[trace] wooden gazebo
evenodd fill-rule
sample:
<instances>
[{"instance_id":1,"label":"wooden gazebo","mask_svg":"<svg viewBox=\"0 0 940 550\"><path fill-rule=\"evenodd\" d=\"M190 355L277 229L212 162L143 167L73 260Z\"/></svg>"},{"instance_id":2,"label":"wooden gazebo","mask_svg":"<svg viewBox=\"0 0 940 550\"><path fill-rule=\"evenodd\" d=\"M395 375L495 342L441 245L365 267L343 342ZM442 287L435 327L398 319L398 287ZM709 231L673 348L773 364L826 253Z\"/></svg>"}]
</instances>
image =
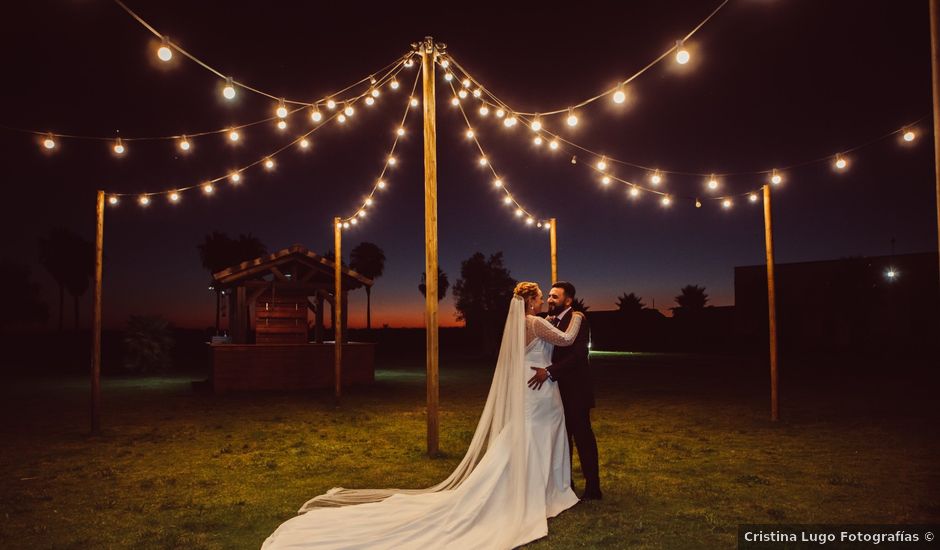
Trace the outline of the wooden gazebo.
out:
<instances>
[{"instance_id":1,"label":"wooden gazebo","mask_svg":"<svg viewBox=\"0 0 940 550\"><path fill-rule=\"evenodd\" d=\"M324 344L324 308L329 303L335 330L335 263L298 244L219 271L212 275L212 286L225 293L230 343L212 343L210 355L213 388L216 394L231 390L270 389L302 389L331 387L333 380L334 343ZM343 338L343 385L374 381L373 344L351 343ZM373 281L348 268L342 267L342 335L346 335L347 292L372 285ZM308 311L312 311L314 318L312 335L308 321Z\"/></svg>"}]
</instances>

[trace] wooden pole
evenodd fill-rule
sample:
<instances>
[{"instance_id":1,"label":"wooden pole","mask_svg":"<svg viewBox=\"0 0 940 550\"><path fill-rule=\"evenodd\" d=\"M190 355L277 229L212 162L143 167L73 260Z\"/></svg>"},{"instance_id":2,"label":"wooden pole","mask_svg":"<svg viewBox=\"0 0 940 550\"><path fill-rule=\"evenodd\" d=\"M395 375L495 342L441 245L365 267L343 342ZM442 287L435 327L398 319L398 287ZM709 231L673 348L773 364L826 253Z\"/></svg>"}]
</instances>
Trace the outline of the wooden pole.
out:
<instances>
[{"instance_id":1,"label":"wooden pole","mask_svg":"<svg viewBox=\"0 0 940 550\"><path fill-rule=\"evenodd\" d=\"M558 281L557 258L557 222L556 218L550 218L549 222L550 224L550 240L551 262L551 283L553 284Z\"/></svg>"},{"instance_id":2,"label":"wooden pole","mask_svg":"<svg viewBox=\"0 0 940 550\"><path fill-rule=\"evenodd\" d=\"M103 234L105 198L103 190L97 190L96 217L95 258L93 290L92 352L91 369L91 408L90 412L91 420L91 434L100 434L100 382L102 318L101 320L102 302L101 298L103 263Z\"/></svg>"},{"instance_id":3,"label":"wooden pole","mask_svg":"<svg viewBox=\"0 0 940 550\"><path fill-rule=\"evenodd\" d=\"M940 27L940 7L937 0L929 0L929 11L931 35L932 96L933 102L933 134L935 161L935 178L937 210L938 245L940 245Z\"/></svg>"},{"instance_id":4,"label":"wooden pole","mask_svg":"<svg viewBox=\"0 0 940 550\"><path fill-rule=\"evenodd\" d=\"M425 199L425 238L426 312L425 316L426 334L427 406L427 451L429 456L435 456L439 450L439 379L438 314L438 245L437 222L437 168L436 145L435 80L435 58L438 52L432 37L426 37L421 49L423 85Z\"/></svg>"},{"instance_id":5,"label":"wooden pole","mask_svg":"<svg viewBox=\"0 0 940 550\"><path fill-rule=\"evenodd\" d=\"M342 369L343 312L342 275L342 223L339 217L335 217L333 225L334 231L335 262L334 275L335 279L334 294L334 303L333 307L335 315L334 328L334 380L335 384L334 391L336 404L339 405L341 397Z\"/></svg>"},{"instance_id":6,"label":"wooden pole","mask_svg":"<svg viewBox=\"0 0 940 550\"><path fill-rule=\"evenodd\" d=\"M775 283L773 237L773 231L771 209L771 190L769 184L764 184L763 189L764 217L765 240L767 275L768 303L770 373L771 387L771 420L776 422L779 418L778 395L778 358Z\"/></svg>"}]
</instances>

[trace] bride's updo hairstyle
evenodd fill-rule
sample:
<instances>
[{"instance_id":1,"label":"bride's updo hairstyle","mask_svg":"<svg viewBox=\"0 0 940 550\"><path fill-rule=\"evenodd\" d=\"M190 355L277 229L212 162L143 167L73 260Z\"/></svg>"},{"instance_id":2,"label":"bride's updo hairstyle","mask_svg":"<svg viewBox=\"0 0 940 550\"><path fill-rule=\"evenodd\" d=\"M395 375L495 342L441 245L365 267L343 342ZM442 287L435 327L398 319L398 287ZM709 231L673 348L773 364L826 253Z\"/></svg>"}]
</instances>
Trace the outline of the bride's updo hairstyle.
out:
<instances>
[{"instance_id":1,"label":"bride's updo hairstyle","mask_svg":"<svg viewBox=\"0 0 940 550\"><path fill-rule=\"evenodd\" d=\"M540 291L539 284L532 282L519 282L514 289L514 295L520 297L524 300L527 301L536 297Z\"/></svg>"}]
</instances>

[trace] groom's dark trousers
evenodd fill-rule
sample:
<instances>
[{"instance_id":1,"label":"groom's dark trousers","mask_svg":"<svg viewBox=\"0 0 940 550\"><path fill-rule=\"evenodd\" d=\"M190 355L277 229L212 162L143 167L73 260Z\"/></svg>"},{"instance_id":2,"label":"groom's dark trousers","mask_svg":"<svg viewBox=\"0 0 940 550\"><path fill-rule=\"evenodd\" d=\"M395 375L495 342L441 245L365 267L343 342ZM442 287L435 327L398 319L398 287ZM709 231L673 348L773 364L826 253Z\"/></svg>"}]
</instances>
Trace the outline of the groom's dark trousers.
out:
<instances>
[{"instance_id":1,"label":"groom's dark trousers","mask_svg":"<svg viewBox=\"0 0 940 550\"><path fill-rule=\"evenodd\" d=\"M585 493L599 493L600 489L597 445L590 419L590 409L595 406L593 386L589 370L589 355L590 329L586 317L582 321L578 335L572 345L567 347L555 346L552 355L552 365L547 369L553 379L557 381L563 404L570 451L573 459L573 450L576 445L585 480ZM559 330L566 331L574 312L568 312L556 325Z\"/></svg>"}]
</instances>

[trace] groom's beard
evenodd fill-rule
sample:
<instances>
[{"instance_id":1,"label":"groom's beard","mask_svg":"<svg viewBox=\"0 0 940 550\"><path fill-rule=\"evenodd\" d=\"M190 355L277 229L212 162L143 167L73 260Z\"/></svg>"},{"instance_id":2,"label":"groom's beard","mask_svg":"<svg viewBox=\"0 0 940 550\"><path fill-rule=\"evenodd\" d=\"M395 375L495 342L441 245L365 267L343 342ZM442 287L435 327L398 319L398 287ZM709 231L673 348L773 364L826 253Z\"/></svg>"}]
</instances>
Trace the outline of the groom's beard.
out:
<instances>
[{"instance_id":1,"label":"groom's beard","mask_svg":"<svg viewBox=\"0 0 940 550\"><path fill-rule=\"evenodd\" d=\"M561 304L557 304L553 305L550 304L548 308L548 314L551 315L557 315L563 311L565 307Z\"/></svg>"}]
</instances>

